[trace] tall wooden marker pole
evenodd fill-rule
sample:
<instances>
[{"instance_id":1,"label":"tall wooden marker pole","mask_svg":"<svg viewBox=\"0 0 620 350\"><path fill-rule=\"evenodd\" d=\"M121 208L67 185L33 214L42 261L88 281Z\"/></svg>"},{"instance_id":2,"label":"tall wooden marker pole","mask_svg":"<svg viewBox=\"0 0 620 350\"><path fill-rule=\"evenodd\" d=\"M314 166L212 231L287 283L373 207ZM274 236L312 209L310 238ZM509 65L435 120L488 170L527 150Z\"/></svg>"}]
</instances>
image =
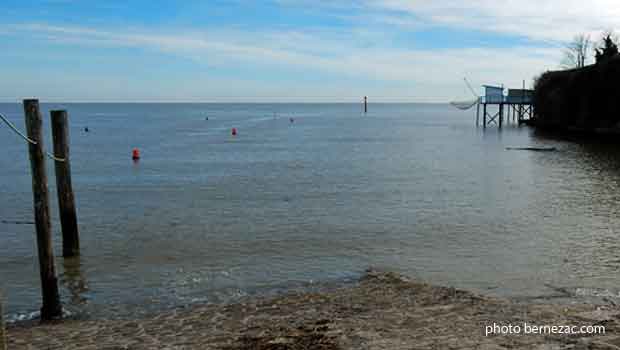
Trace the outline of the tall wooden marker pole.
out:
<instances>
[{"instance_id":1,"label":"tall wooden marker pole","mask_svg":"<svg viewBox=\"0 0 620 350\"><path fill-rule=\"evenodd\" d=\"M72 187L70 161L69 156L69 146L68 115L65 110L51 111L51 118L53 141L54 156L63 160L55 160L55 169L58 201L63 239L63 257L73 257L79 255L80 247L75 201Z\"/></svg>"},{"instance_id":2,"label":"tall wooden marker pole","mask_svg":"<svg viewBox=\"0 0 620 350\"><path fill-rule=\"evenodd\" d=\"M41 287L43 305L41 309L41 319L45 321L61 317L62 313L55 270L53 249L51 235L51 226L49 212L49 202L46 172L45 155L43 148L42 121L38 99L23 100L27 137L34 142L28 144L31 165L35 220Z\"/></svg>"},{"instance_id":3,"label":"tall wooden marker pole","mask_svg":"<svg viewBox=\"0 0 620 350\"><path fill-rule=\"evenodd\" d=\"M364 113L367 113L368 111L368 97L366 96L364 96Z\"/></svg>"}]
</instances>

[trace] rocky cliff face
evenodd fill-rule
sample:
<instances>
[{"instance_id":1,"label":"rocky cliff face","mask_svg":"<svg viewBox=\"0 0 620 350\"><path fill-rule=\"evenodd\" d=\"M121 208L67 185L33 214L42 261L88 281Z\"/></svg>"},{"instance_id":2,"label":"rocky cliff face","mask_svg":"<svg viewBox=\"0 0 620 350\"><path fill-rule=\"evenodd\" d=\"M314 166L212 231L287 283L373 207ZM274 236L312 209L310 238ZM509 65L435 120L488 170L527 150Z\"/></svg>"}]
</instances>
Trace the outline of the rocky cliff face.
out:
<instances>
[{"instance_id":1,"label":"rocky cliff face","mask_svg":"<svg viewBox=\"0 0 620 350\"><path fill-rule=\"evenodd\" d=\"M620 56L604 62L579 69L560 71L552 71L545 73L539 77L535 85L534 98L534 108L536 116L535 125L553 129L616 130L620 131Z\"/></svg>"}]
</instances>

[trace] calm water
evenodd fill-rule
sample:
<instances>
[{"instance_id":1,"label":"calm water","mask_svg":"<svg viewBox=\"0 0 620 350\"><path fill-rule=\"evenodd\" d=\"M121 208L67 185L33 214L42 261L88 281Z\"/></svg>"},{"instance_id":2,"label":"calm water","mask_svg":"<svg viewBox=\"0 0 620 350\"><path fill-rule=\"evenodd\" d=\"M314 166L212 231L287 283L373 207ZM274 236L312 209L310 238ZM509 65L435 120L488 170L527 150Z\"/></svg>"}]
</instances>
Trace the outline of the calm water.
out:
<instances>
[{"instance_id":1,"label":"calm water","mask_svg":"<svg viewBox=\"0 0 620 350\"><path fill-rule=\"evenodd\" d=\"M445 105L373 104L367 117L361 114L360 105L248 104L74 104L45 106L45 133L50 134L47 109L67 107L71 118L72 164L82 243L81 261L56 259L64 304L75 313L100 317L112 317L198 302L224 302L244 295L307 287L319 281L341 281L357 277L369 266L394 270L433 282L501 295L521 297L553 295L547 284L569 288L579 293L617 293L620 285L620 204L620 159L611 146L573 143L539 137L527 128L476 129L471 112L462 112ZM33 225L0 224L0 285L6 296L6 311L12 318L38 310L40 298ZM32 195L26 145L2 125L0 129L0 220L32 220ZM48 162L56 255L61 253L52 162ZM0 110L23 129L21 105L0 103ZM557 146L559 153L507 151L506 146ZM143 159L134 165L129 156L133 147L140 147ZM240 131L237 137L230 136L232 126Z\"/></svg>"}]
</instances>

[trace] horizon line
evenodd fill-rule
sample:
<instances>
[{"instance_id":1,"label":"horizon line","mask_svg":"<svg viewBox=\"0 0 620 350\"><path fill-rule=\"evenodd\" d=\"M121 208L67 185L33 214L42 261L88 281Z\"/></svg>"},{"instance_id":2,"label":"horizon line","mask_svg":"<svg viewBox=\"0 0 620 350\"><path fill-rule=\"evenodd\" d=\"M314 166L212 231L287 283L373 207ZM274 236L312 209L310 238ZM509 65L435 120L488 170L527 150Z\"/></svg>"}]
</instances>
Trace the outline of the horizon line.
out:
<instances>
[{"instance_id":1,"label":"horizon line","mask_svg":"<svg viewBox=\"0 0 620 350\"><path fill-rule=\"evenodd\" d=\"M123 103L132 104L329 104L363 104L363 101L259 101L177 101L153 101L145 100L125 101L121 100L115 101L95 101L97 100L75 101L49 100L37 99L41 103L57 103L61 104L65 103L78 104L93 104L97 103L102 104L119 104ZM369 100L368 104L449 104L449 101L375 101ZM24 100L37 98L26 98L24 99L15 101L4 100L0 100L0 103L5 104L20 104Z\"/></svg>"}]
</instances>

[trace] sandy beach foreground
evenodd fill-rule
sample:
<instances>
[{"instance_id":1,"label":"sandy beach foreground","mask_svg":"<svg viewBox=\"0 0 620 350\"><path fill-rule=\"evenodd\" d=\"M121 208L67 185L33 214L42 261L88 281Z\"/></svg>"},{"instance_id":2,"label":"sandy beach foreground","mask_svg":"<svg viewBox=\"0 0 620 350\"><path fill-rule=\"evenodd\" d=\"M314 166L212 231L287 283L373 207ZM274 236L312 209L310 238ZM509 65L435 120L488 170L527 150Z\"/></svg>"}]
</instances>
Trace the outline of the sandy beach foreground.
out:
<instances>
[{"instance_id":1,"label":"sandy beach foreground","mask_svg":"<svg viewBox=\"0 0 620 350\"><path fill-rule=\"evenodd\" d=\"M341 288L318 293L298 293L269 298L256 298L230 305L207 305L166 312L148 318L122 321L114 320L65 321L44 325L13 325L8 329L9 349L266 349L274 350L299 349L578 349L619 349L620 310L617 306L533 304L487 297L464 291L409 280L393 273L370 271L357 283ZM498 325L568 326L605 326L605 334L526 334L522 328L520 334L485 334L494 323Z\"/></svg>"}]
</instances>

